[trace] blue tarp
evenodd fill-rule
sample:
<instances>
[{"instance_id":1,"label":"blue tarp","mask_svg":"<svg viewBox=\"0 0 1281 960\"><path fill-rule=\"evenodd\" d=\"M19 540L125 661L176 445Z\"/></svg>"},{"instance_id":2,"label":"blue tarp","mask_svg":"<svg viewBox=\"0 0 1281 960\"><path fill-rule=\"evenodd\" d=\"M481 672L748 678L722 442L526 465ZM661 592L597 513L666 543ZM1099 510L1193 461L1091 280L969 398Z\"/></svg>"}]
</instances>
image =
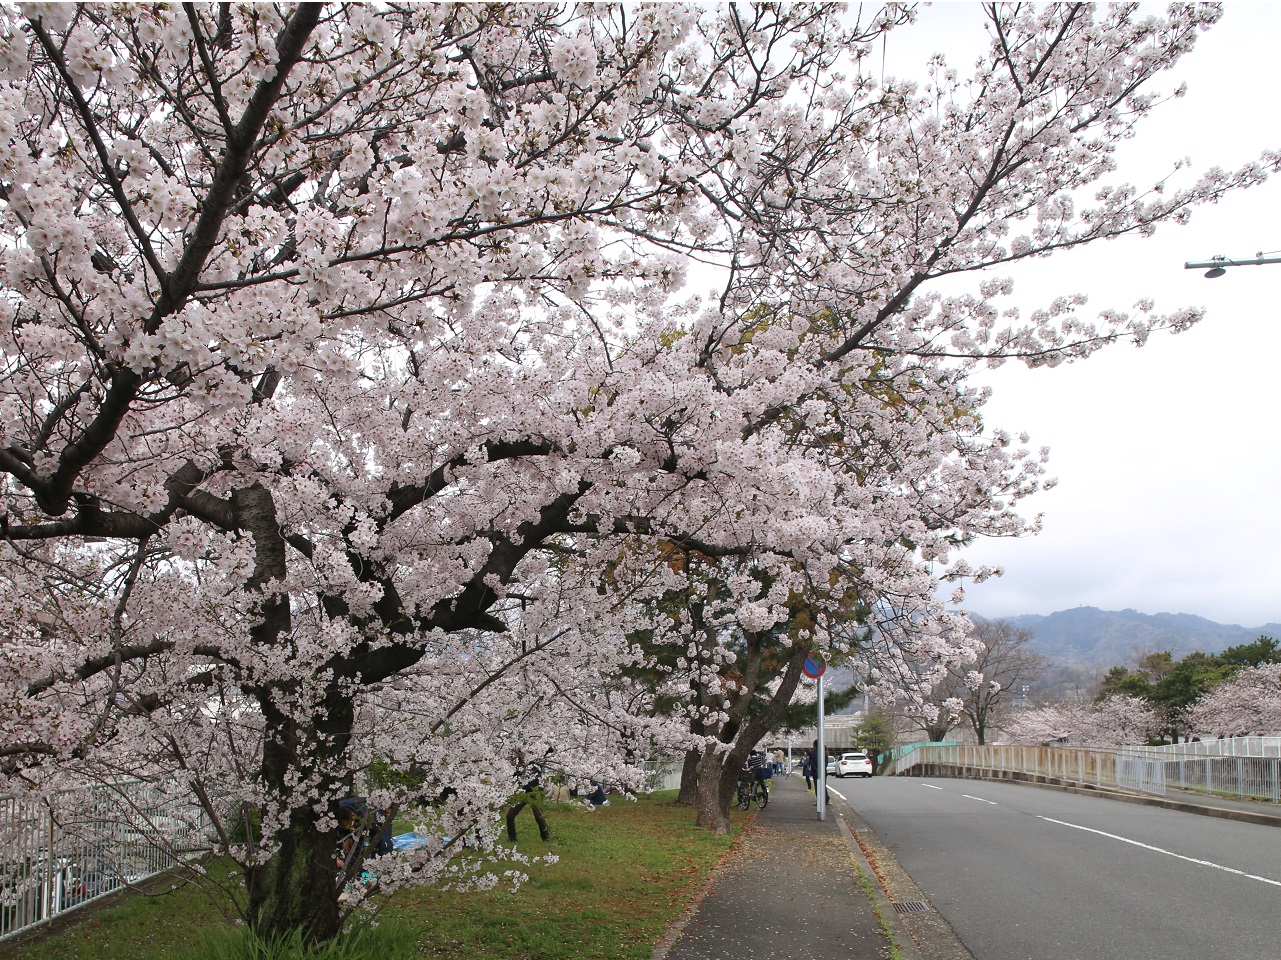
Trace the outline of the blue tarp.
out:
<instances>
[{"instance_id":1,"label":"blue tarp","mask_svg":"<svg viewBox=\"0 0 1281 960\"><path fill-rule=\"evenodd\" d=\"M428 838L420 837L412 832L401 834L393 837L393 850L412 850L421 848L427 846L428 842Z\"/></svg>"}]
</instances>

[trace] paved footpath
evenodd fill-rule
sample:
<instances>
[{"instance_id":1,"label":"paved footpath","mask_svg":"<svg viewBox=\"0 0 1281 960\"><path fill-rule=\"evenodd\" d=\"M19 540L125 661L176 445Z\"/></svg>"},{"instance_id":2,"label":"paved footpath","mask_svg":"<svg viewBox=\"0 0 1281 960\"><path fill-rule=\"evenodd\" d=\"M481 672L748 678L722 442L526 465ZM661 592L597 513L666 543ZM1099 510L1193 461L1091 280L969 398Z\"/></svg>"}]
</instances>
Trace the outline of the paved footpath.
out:
<instances>
[{"instance_id":1,"label":"paved footpath","mask_svg":"<svg viewBox=\"0 0 1281 960\"><path fill-rule=\"evenodd\" d=\"M756 813L734 850L713 875L710 890L690 917L663 939L652 960L882 960L887 954L887 941L861 879L876 884L840 818L840 801L833 797L824 821L817 820L814 797L795 776L772 779L770 805Z\"/></svg>"}]
</instances>

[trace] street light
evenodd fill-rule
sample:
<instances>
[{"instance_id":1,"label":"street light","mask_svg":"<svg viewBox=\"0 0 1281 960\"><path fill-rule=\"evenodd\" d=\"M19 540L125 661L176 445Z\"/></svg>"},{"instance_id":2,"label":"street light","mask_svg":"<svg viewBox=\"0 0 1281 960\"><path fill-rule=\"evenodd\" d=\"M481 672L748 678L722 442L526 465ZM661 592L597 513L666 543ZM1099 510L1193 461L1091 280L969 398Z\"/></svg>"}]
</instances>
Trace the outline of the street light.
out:
<instances>
[{"instance_id":1,"label":"street light","mask_svg":"<svg viewBox=\"0 0 1281 960\"><path fill-rule=\"evenodd\" d=\"M1281 257L1265 256L1264 252L1259 252L1254 259L1234 260L1221 256L1215 256L1210 261L1200 262L1185 262L1185 269L1208 269L1204 276L1208 278L1216 278L1224 275L1227 267L1281 263Z\"/></svg>"}]
</instances>

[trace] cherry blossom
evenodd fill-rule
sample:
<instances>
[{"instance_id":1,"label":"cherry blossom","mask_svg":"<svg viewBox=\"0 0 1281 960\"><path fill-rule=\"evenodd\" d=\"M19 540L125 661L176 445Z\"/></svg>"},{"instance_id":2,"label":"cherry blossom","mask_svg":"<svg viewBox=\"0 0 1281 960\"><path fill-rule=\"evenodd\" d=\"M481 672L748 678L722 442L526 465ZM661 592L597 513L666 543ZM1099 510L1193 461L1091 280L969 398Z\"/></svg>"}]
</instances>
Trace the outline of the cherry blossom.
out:
<instances>
[{"instance_id":1,"label":"cherry blossom","mask_svg":"<svg viewBox=\"0 0 1281 960\"><path fill-rule=\"evenodd\" d=\"M1013 714L1005 729L1005 741L1015 743L1061 743L1091 746L1112 747L1145 744L1162 729L1163 725L1158 711L1145 699L1114 694L1097 704L1080 701L1069 701L1021 710Z\"/></svg>"},{"instance_id":2,"label":"cherry blossom","mask_svg":"<svg viewBox=\"0 0 1281 960\"><path fill-rule=\"evenodd\" d=\"M1142 187L1110 182L1115 148L1158 103L1154 82L1219 15L1213 6L1176 7L1164 18L1074 4L991 8L991 47L968 78L940 64L925 85L879 84L864 61L883 30L906 28L913 14L894 4L856 25L834 5L28 5L0 8L0 664L4 773L15 790L135 775L197 798L251 881L243 915L261 932L332 937L342 924L333 802L354 791L419 817L432 843L383 872L387 885L456 875L459 836L492 849L494 813L516 789L518 766L541 753L572 776L636 783L636 760L689 745L627 673L647 656L629 641L673 580L670 548L731 561L732 620L745 632L777 629L803 600L813 609L806 642L849 648L838 614L856 599L877 640L859 653L874 679L965 662L967 623L938 600L939 584L989 576L958 556L972 538L1033 532L1021 506L1043 483L1045 453L982 421L985 393L966 378L980 364L1052 365L1195 322L1196 310L1086 311L1079 293L1059 290L1026 319L1006 308L1010 282L984 274L967 292L943 294L934 281L1186 219L1190 209L1262 180L1279 158Z\"/></svg>"},{"instance_id":3,"label":"cherry blossom","mask_svg":"<svg viewBox=\"0 0 1281 960\"><path fill-rule=\"evenodd\" d=\"M1190 726L1193 731L1204 736L1276 735L1281 732L1281 664L1268 663L1241 669L1229 679L1206 692L1193 703L1190 713Z\"/></svg>"}]
</instances>

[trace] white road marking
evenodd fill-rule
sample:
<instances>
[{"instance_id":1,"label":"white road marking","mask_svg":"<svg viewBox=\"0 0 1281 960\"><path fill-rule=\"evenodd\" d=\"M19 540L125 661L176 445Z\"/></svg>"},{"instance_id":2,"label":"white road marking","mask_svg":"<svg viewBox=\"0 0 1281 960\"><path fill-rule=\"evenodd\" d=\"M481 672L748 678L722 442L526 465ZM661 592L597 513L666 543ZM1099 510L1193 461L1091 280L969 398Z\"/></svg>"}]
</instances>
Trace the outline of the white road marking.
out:
<instances>
[{"instance_id":1,"label":"white road marking","mask_svg":"<svg viewBox=\"0 0 1281 960\"><path fill-rule=\"evenodd\" d=\"M841 793L833 788L828 787L828 792L837 796L843 801L847 801L845 796Z\"/></svg>"},{"instance_id":2,"label":"white road marking","mask_svg":"<svg viewBox=\"0 0 1281 960\"><path fill-rule=\"evenodd\" d=\"M1240 870L1209 861L1186 856L1168 850L1099 830L1042 816L1037 818L1053 823L1092 833L1129 844L1155 852L1171 856L1194 864L1207 866L1222 871L1276 886L1281 887L1281 881L1246 873Z\"/></svg>"},{"instance_id":3,"label":"white road marking","mask_svg":"<svg viewBox=\"0 0 1281 960\"><path fill-rule=\"evenodd\" d=\"M972 799L992 805L998 805L997 802L992 801L977 797L969 795L961 795L965 798Z\"/></svg>"},{"instance_id":4,"label":"white road marking","mask_svg":"<svg viewBox=\"0 0 1281 960\"><path fill-rule=\"evenodd\" d=\"M940 792L943 788L934 785L923 783L919 784L931 789L940 790Z\"/></svg>"}]
</instances>

